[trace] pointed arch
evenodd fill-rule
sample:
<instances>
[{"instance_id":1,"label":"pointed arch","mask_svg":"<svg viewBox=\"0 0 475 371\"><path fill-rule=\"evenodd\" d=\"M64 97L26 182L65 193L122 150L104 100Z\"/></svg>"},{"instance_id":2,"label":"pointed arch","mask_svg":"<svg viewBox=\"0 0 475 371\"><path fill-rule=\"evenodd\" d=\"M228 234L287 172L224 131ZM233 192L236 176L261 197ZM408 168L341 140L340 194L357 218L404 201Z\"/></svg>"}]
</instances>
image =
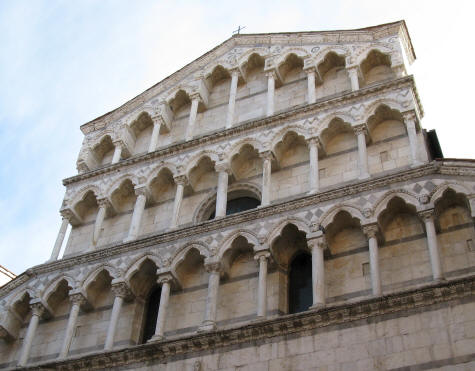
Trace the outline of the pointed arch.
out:
<instances>
[{"instance_id":1,"label":"pointed arch","mask_svg":"<svg viewBox=\"0 0 475 371\"><path fill-rule=\"evenodd\" d=\"M347 212L350 216L359 220L361 224L365 224L364 223L366 219L363 214L361 210L357 207L353 205L349 204L343 204L339 205L336 205L332 207L323 214L320 219L319 224L326 228L331 224L337 214L341 211Z\"/></svg>"},{"instance_id":2,"label":"pointed arch","mask_svg":"<svg viewBox=\"0 0 475 371\"><path fill-rule=\"evenodd\" d=\"M125 271L124 279L129 285L131 284L130 280L140 269L143 263L148 260L153 262L158 269L164 266L163 262L160 256L154 254L149 252L141 255L132 262Z\"/></svg>"},{"instance_id":3,"label":"pointed arch","mask_svg":"<svg viewBox=\"0 0 475 371\"><path fill-rule=\"evenodd\" d=\"M208 246L202 242L198 241L193 241L186 244L179 248L173 257L170 265L170 269L177 278L176 271L179 265L183 262L190 251L194 249L198 251L201 256L205 259L211 256Z\"/></svg>"},{"instance_id":4,"label":"pointed arch","mask_svg":"<svg viewBox=\"0 0 475 371\"><path fill-rule=\"evenodd\" d=\"M298 229L306 234L310 233L310 224L303 219L296 217L290 217L281 221L274 227L270 233L267 238L267 242L271 247L275 240L281 233L284 228L288 225L291 224L295 225Z\"/></svg>"},{"instance_id":5,"label":"pointed arch","mask_svg":"<svg viewBox=\"0 0 475 371\"><path fill-rule=\"evenodd\" d=\"M268 48L260 47L256 47L258 48L252 48L248 50L239 57L237 63L241 69L246 62L248 62L250 57L254 54L256 54L265 59L265 58L269 56L269 52Z\"/></svg>"},{"instance_id":6,"label":"pointed arch","mask_svg":"<svg viewBox=\"0 0 475 371\"><path fill-rule=\"evenodd\" d=\"M112 279L116 279L121 277L121 275L120 271L116 268L109 264L102 264L98 266L97 266L89 272L78 286L82 288L85 292L86 291L88 287L97 277L101 272L105 271L109 274Z\"/></svg>"},{"instance_id":7,"label":"pointed arch","mask_svg":"<svg viewBox=\"0 0 475 371\"><path fill-rule=\"evenodd\" d=\"M377 110L382 106L386 106L390 109L393 110L398 111L401 113L407 110L408 108L403 107L400 102L395 99L387 98L383 98L375 101L369 104L366 108L364 114L364 116L367 122L371 116L375 115Z\"/></svg>"},{"instance_id":8,"label":"pointed arch","mask_svg":"<svg viewBox=\"0 0 475 371\"><path fill-rule=\"evenodd\" d=\"M291 132L295 132L298 136L302 136L305 140L308 140L311 136L310 132L300 124L293 124L284 127L277 132L273 137L271 141L271 146L269 148L274 149L277 144L284 138L287 133Z\"/></svg>"},{"instance_id":9,"label":"pointed arch","mask_svg":"<svg viewBox=\"0 0 475 371\"><path fill-rule=\"evenodd\" d=\"M327 46L318 51L316 55L311 58L315 61L315 65L318 66L325 58L329 53L335 53L335 54L344 56L345 58L351 55L351 53L348 47L341 45L330 45L332 46Z\"/></svg>"},{"instance_id":10,"label":"pointed arch","mask_svg":"<svg viewBox=\"0 0 475 371\"><path fill-rule=\"evenodd\" d=\"M66 281L69 287L73 290L79 287L76 280L72 277L68 275L62 274L61 274L52 280L52 281L42 292L40 297L44 302L48 302L49 297L55 292L62 281Z\"/></svg>"},{"instance_id":11,"label":"pointed arch","mask_svg":"<svg viewBox=\"0 0 475 371\"><path fill-rule=\"evenodd\" d=\"M435 205L437 201L441 199L443 196L444 192L448 190L449 189L453 190L455 193L460 193L464 195L468 198L468 194L469 196L472 192L464 185L459 183L453 182L444 182L432 191L430 195L430 204Z\"/></svg>"},{"instance_id":12,"label":"pointed arch","mask_svg":"<svg viewBox=\"0 0 475 371\"><path fill-rule=\"evenodd\" d=\"M378 219L381 214L387 207L389 202L394 198L398 197L402 199L405 203L415 207L416 211L420 211L420 205L416 196L416 195L404 189L395 189L397 190L392 190L385 193L375 204L373 208L374 212L373 211L374 218Z\"/></svg>"},{"instance_id":13,"label":"pointed arch","mask_svg":"<svg viewBox=\"0 0 475 371\"><path fill-rule=\"evenodd\" d=\"M136 186L139 184L139 180L137 176L135 174L131 173L126 173L128 174L124 174L113 180L107 188L105 192L106 197L110 198L111 197L113 192L121 186L126 180L130 180L133 185Z\"/></svg>"},{"instance_id":14,"label":"pointed arch","mask_svg":"<svg viewBox=\"0 0 475 371\"><path fill-rule=\"evenodd\" d=\"M178 171L177 167L174 163L167 161L168 162L163 162L151 167L144 175L144 177L146 181L147 186L149 186L151 182L163 169L167 169L171 172L174 177L178 175Z\"/></svg>"},{"instance_id":15,"label":"pointed arch","mask_svg":"<svg viewBox=\"0 0 475 371\"><path fill-rule=\"evenodd\" d=\"M69 204L74 208L76 204L84 199L88 192L92 192L94 195L96 199L102 198L104 197L104 193L103 192L98 186L93 184L89 184L89 185L83 187L76 191L72 197L70 197L70 201Z\"/></svg>"},{"instance_id":16,"label":"pointed arch","mask_svg":"<svg viewBox=\"0 0 475 371\"><path fill-rule=\"evenodd\" d=\"M30 299L39 298L38 294L34 289L30 287L27 287L22 289L8 299L6 307L12 309L16 302L20 300L27 294L29 295Z\"/></svg>"},{"instance_id":17,"label":"pointed arch","mask_svg":"<svg viewBox=\"0 0 475 371\"><path fill-rule=\"evenodd\" d=\"M297 56L298 58L303 60L304 59L309 57L309 54L306 49L302 48L290 47L292 48L284 49L281 53L277 58L275 62L276 67L278 68L286 61L289 56L293 54Z\"/></svg>"},{"instance_id":18,"label":"pointed arch","mask_svg":"<svg viewBox=\"0 0 475 371\"><path fill-rule=\"evenodd\" d=\"M207 149L200 151L192 156L187 162L186 166L185 167L185 174L189 175L190 171L196 166L203 157L209 157L212 161L216 162L215 163L219 161L220 157L218 153L216 151L208 149Z\"/></svg>"},{"instance_id":19,"label":"pointed arch","mask_svg":"<svg viewBox=\"0 0 475 371\"><path fill-rule=\"evenodd\" d=\"M225 253L225 252L231 248L234 241L239 237L244 237L248 243L252 244L254 251L258 250L260 245L261 245L257 236L256 233L250 230L241 229L232 232L228 237L226 237L222 243L220 243L221 246L217 253L217 257L220 261Z\"/></svg>"},{"instance_id":20,"label":"pointed arch","mask_svg":"<svg viewBox=\"0 0 475 371\"><path fill-rule=\"evenodd\" d=\"M392 67L393 57L392 59L393 50L392 48L386 45L379 43L376 44L374 43L365 47L355 54L355 64L360 65L367 57L370 52L374 50L377 51L382 54L388 55L390 58L391 63L391 67Z\"/></svg>"},{"instance_id":21,"label":"pointed arch","mask_svg":"<svg viewBox=\"0 0 475 371\"><path fill-rule=\"evenodd\" d=\"M249 138L244 138L239 140L231 145L231 147L226 151L225 156L225 161L229 164L231 164L231 161L235 155L239 153L242 147L246 145L250 145L251 146L259 152L265 151L264 150L264 144L260 141L258 139L247 137Z\"/></svg>"}]
</instances>

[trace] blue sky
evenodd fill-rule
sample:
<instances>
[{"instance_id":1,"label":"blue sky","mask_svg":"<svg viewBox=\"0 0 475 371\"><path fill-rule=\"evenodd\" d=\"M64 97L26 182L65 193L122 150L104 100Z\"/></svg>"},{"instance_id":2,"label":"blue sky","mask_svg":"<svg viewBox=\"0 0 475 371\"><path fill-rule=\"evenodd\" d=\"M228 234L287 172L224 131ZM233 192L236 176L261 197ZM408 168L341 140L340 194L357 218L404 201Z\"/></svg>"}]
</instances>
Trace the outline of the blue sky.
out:
<instances>
[{"instance_id":1,"label":"blue sky","mask_svg":"<svg viewBox=\"0 0 475 371\"><path fill-rule=\"evenodd\" d=\"M245 33L343 29L364 27L405 19L416 51L417 59L410 72L414 74L426 115L422 122L424 128L437 130L445 157L475 158L473 119L468 110L473 106L474 69L470 67L475 55L472 43L473 7L470 2L452 2L450 7L434 5L435 1L336 1L330 2L308 1L244 1L234 2L212 1L163 1L85 0L79 1L1 0L0 8L0 263L17 274L48 259L60 224L59 208L64 194L61 179L76 174L75 164L82 140L80 125L117 107L228 38L239 25L246 25Z\"/></svg>"}]
</instances>

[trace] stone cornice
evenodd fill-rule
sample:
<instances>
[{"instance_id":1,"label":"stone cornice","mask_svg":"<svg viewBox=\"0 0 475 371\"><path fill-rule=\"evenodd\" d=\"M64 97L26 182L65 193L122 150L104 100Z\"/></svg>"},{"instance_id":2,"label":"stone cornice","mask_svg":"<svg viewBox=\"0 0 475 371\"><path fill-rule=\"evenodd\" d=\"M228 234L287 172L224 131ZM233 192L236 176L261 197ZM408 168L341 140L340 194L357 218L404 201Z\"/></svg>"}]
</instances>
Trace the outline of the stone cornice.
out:
<instances>
[{"instance_id":1,"label":"stone cornice","mask_svg":"<svg viewBox=\"0 0 475 371\"><path fill-rule=\"evenodd\" d=\"M389 315L393 316L399 313L407 315L408 311L417 310L439 304L453 302L457 300L472 300L475 293L475 275L464 278L425 285L415 289L407 290L379 297L361 300L357 302L328 306L318 310L286 315L273 319L251 323L243 326L205 333L189 335L173 339L134 346L124 349L75 357L67 360L49 362L41 364L31 365L25 369L37 370L41 369L82 370L106 369L122 366L148 362L164 362L175 357L196 356L197 352L216 351L220 348L246 344L271 338L306 332L330 326L336 326L354 321L383 317Z\"/></svg>"},{"instance_id":2,"label":"stone cornice","mask_svg":"<svg viewBox=\"0 0 475 371\"><path fill-rule=\"evenodd\" d=\"M91 121L81 125L81 130L85 134L102 128L143 104L157 95L165 91L181 81L191 74L204 67L219 55L237 46L256 45L301 45L305 43L317 43L322 44L326 43L359 42L369 42L393 35L402 35L404 47L410 61L414 60L415 56L406 25L404 21L394 22L360 29L346 30L275 33L255 34L241 34L233 36L177 71L117 108Z\"/></svg>"},{"instance_id":3,"label":"stone cornice","mask_svg":"<svg viewBox=\"0 0 475 371\"><path fill-rule=\"evenodd\" d=\"M118 163L105 166L91 171L67 178L62 181L64 186L88 179L104 174L113 172L128 166L153 159L159 159L166 156L176 155L197 148L206 144L212 144L221 141L225 138L241 135L256 129L266 127L274 127L291 118L294 120L306 118L308 116L314 115L331 107L337 107L341 105L347 105L362 99L367 99L370 94L378 94L398 88L407 87L412 88L416 101L416 109L422 118L423 112L422 106L415 85L413 75L384 82L360 89L356 91L347 92L335 97L308 105L299 106L284 112L276 114L272 116L246 122L228 129L224 129L216 132L201 136L189 141L175 143L153 152L123 160Z\"/></svg>"},{"instance_id":4,"label":"stone cornice","mask_svg":"<svg viewBox=\"0 0 475 371\"><path fill-rule=\"evenodd\" d=\"M179 240L193 236L197 237L206 233L245 223L317 204L326 201L333 200L377 189L389 185L416 179L424 176L438 174L456 176L468 176L475 177L475 160L462 160L456 161L451 159L446 166L444 160L434 161L419 167L361 181L340 187L334 188L314 195L310 195L229 216L220 219L202 222L198 224L159 234L141 238L138 240L126 243L118 243L113 246L71 257L35 266L0 288L0 297L25 282L30 278L40 274L56 271L66 270L76 265L96 262L125 253Z\"/></svg>"}]
</instances>

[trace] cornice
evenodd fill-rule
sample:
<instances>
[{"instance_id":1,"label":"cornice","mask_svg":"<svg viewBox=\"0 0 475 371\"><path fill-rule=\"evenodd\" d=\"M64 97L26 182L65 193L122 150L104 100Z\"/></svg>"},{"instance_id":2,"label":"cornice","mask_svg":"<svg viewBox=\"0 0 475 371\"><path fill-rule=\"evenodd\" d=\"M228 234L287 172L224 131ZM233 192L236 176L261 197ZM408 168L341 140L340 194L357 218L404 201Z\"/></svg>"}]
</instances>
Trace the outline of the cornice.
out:
<instances>
[{"instance_id":1,"label":"cornice","mask_svg":"<svg viewBox=\"0 0 475 371\"><path fill-rule=\"evenodd\" d=\"M250 131L260 128L277 126L290 118L294 120L307 118L329 108L335 108L342 105L347 105L364 97L367 98L369 94L378 94L395 89L409 86L413 91L415 98L419 115L422 117L423 111L415 85L414 79L411 75L404 77L384 82L360 89L356 91L348 92L335 97L308 105L299 106L284 112L278 113L272 116L246 122L228 129L224 129L219 131L198 137L189 141L175 143L153 152L123 160L118 163L105 166L91 171L66 178L62 181L65 186L101 175L109 173L137 163L144 162L154 159L160 159L167 156L177 155L204 145L205 144L212 144L221 141L225 138L244 134Z\"/></svg>"},{"instance_id":2,"label":"cornice","mask_svg":"<svg viewBox=\"0 0 475 371\"><path fill-rule=\"evenodd\" d=\"M372 178L322 192L314 195L310 195L228 216L220 219L202 222L198 224L167 232L141 238L132 242L118 243L112 246L36 266L27 271L28 277L24 278L23 274L3 286L0 290L0 298L32 276L57 271L66 270L77 265L98 262L112 257L150 247L172 242L191 237L196 237L211 232L246 223L324 202L341 198L373 190L402 182L413 180L429 175L439 174L443 175L475 177L475 160L458 161L458 166L452 159L448 166L444 166L444 161L440 160L423 165L419 167L397 172L387 175ZM20 277L22 282L18 283Z\"/></svg>"},{"instance_id":3,"label":"cornice","mask_svg":"<svg viewBox=\"0 0 475 371\"><path fill-rule=\"evenodd\" d=\"M431 306L458 301L473 300L475 293L475 275L459 279L428 284L415 289L407 290L375 298L365 299L355 302L329 306L316 310L281 316L275 319L259 321L238 327L215 331L208 333L194 334L163 341L134 346L124 349L81 356L61 361L56 361L33 365L22 369L38 370L45 369L72 370L90 370L110 368L147 362L166 362L176 357L185 358L188 354L191 358L199 352L226 350L226 347L266 341L266 339L285 336L293 334L308 333L317 329L345 324L356 321L372 318L380 318L384 320L385 315L395 316L399 313L406 315L412 310L420 311Z\"/></svg>"}]
</instances>

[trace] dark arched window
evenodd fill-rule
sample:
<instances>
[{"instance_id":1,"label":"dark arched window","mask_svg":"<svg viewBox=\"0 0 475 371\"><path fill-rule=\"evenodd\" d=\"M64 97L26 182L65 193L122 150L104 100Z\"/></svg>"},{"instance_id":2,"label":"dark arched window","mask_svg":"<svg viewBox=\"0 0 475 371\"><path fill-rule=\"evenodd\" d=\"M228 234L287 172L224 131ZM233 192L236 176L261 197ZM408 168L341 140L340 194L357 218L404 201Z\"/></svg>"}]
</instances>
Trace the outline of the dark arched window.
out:
<instances>
[{"instance_id":1,"label":"dark arched window","mask_svg":"<svg viewBox=\"0 0 475 371\"><path fill-rule=\"evenodd\" d=\"M226 215L229 215L240 212L256 208L260 205L260 201L258 199L251 197L237 197L227 201L226 211ZM212 220L215 216L215 212L212 212L208 220Z\"/></svg>"},{"instance_id":2,"label":"dark arched window","mask_svg":"<svg viewBox=\"0 0 475 371\"><path fill-rule=\"evenodd\" d=\"M312 267L311 256L305 253L301 253L295 256L290 265L289 280L288 289L289 287L289 313L296 313L308 310L312 303Z\"/></svg>"},{"instance_id":3,"label":"dark arched window","mask_svg":"<svg viewBox=\"0 0 475 371\"><path fill-rule=\"evenodd\" d=\"M154 289L151 292L148 299L146 308L145 313L145 319L143 335L142 339L142 343L146 343L153 336L155 332L161 293L161 286L159 286Z\"/></svg>"}]
</instances>

